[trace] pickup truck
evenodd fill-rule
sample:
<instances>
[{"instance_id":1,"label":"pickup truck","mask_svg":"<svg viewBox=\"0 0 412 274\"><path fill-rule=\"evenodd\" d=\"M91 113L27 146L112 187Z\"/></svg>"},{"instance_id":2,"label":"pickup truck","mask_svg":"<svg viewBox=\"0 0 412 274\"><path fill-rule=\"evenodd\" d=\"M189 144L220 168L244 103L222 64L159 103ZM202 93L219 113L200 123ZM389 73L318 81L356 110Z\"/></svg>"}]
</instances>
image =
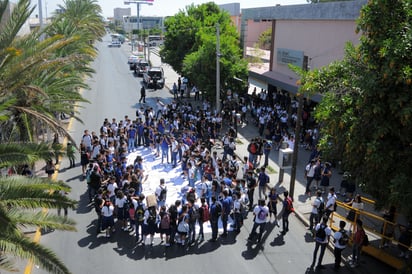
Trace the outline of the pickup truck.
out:
<instances>
[{"instance_id":1,"label":"pickup truck","mask_svg":"<svg viewBox=\"0 0 412 274\"><path fill-rule=\"evenodd\" d=\"M132 55L128 57L128 59L129 69L133 71L138 77L143 76L144 73L146 73L150 66L150 64L145 60L140 57L135 55Z\"/></svg>"},{"instance_id":2,"label":"pickup truck","mask_svg":"<svg viewBox=\"0 0 412 274\"><path fill-rule=\"evenodd\" d=\"M164 72L162 67L151 67L147 72L143 74L143 83L147 85L147 88L159 89L163 88L165 83L164 76Z\"/></svg>"}]
</instances>

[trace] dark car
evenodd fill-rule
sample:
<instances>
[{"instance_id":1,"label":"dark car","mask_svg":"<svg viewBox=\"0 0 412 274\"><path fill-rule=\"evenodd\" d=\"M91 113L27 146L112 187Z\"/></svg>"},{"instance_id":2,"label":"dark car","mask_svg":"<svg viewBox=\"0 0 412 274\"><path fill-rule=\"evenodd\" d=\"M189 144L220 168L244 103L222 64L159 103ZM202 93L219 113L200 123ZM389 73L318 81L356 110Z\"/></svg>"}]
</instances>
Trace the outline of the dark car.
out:
<instances>
[{"instance_id":1,"label":"dark car","mask_svg":"<svg viewBox=\"0 0 412 274\"><path fill-rule=\"evenodd\" d=\"M164 72L162 67L151 67L147 72L143 74L143 82L148 86L146 87L151 88L158 89L156 88L162 89L164 86Z\"/></svg>"}]
</instances>

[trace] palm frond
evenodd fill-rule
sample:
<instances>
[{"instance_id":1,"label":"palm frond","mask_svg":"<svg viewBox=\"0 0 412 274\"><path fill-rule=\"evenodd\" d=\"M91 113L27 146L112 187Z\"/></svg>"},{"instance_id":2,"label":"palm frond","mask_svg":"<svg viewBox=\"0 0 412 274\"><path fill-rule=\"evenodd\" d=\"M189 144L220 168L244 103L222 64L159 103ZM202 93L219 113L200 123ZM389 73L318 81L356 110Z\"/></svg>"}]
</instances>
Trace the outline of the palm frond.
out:
<instances>
[{"instance_id":1,"label":"palm frond","mask_svg":"<svg viewBox=\"0 0 412 274\"><path fill-rule=\"evenodd\" d=\"M44 247L37 243L33 242L29 239L25 237L15 237L5 234L0 231L0 249L7 254L25 259L29 259L47 271L54 274L70 274L70 272L60 259L49 249Z\"/></svg>"}]
</instances>

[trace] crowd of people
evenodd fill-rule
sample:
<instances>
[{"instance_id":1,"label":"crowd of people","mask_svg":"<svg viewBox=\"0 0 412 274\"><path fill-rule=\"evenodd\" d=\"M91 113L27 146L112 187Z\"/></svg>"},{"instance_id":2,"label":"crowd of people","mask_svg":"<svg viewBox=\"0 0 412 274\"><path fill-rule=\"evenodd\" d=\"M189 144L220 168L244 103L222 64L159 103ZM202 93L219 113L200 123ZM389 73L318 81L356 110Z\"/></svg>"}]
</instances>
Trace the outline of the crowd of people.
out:
<instances>
[{"instance_id":1,"label":"crowd of people","mask_svg":"<svg viewBox=\"0 0 412 274\"><path fill-rule=\"evenodd\" d=\"M275 188L269 187L270 179L266 171L270 152L285 143L293 149L294 141L288 129L293 122L293 118L284 119L288 107L294 108L294 103L274 96L275 107L271 108L261 96L253 95L249 98L227 98L223 102L223 111L219 113L212 111L207 101L197 108L188 103L173 101L169 105L157 100L155 107L142 107L137 110L135 120L126 116L121 121L104 119L99 134L85 130L80 146L82 173L87 182L90 202L94 204L98 218L97 233L105 230L107 238L113 233L115 219L120 225L121 229L134 234L138 244L153 245L155 234L159 234L161 242L167 245L191 245L205 240L204 225L210 227L212 233L209 241L214 242L227 236L230 230L238 234L247 215L253 214L253 228L248 238L249 242L260 243L268 220L278 226L278 220L282 220L282 235L289 231L288 217L293 211L292 198L284 191L279 214L277 207L280 200ZM311 185L315 181L316 196L312 204L313 208L310 218L310 229L316 242L313 261L314 267L319 249L318 268L322 268L324 249L332 233L330 229L325 229L329 215L334 211L337 198L334 188L329 188L330 163L320 163L320 153L316 146L316 130L307 128L311 133L311 141L305 141L305 146L313 150L306 168L307 194L310 198ZM146 188L149 170L145 170L144 162L150 159L159 159L163 166L181 170L184 181L181 196L174 200L169 197L165 179L160 179L155 191L148 192ZM257 123L260 135L249 142L243 161L236 160L236 128L239 122L248 123L247 116L243 114L246 105L252 105L257 122L265 115L264 123ZM336 260L335 267L340 268L341 252L346 246L345 224L341 223L341 229L333 234ZM358 266L359 250L363 245L365 236L361 235L362 225L358 221L354 227L354 234L360 244L354 245L353 266ZM138 156L131 160L130 156L143 148L151 151L148 157ZM258 202L254 204L255 188L258 188ZM322 197L327 187L329 192L325 203ZM223 148L222 154L215 148L219 143ZM223 232L218 236L219 224ZM242 112L238 121L238 112Z\"/></svg>"}]
</instances>

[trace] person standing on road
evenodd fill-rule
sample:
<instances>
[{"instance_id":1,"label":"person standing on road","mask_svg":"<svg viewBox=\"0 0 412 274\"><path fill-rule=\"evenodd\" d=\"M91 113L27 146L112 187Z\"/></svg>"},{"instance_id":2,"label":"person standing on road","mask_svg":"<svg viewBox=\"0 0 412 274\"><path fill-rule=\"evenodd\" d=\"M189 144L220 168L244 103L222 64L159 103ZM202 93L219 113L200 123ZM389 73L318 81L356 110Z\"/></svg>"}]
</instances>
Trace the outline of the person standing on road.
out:
<instances>
[{"instance_id":1,"label":"person standing on road","mask_svg":"<svg viewBox=\"0 0 412 274\"><path fill-rule=\"evenodd\" d=\"M232 203L233 205L233 200L231 196L229 196L229 192L226 188L222 193L223 193L224 197L221 202L222 203L222 207L221 218L223 228L223 232L220 236L224 238L225 237L228 235L227 230L228 218L231 211Z\"/></svg>"},{"instance_id":2,"label":"person standing on road","mask_svg":"<svg viewBox=\"0 0 412 274\"><path fill-rule=\"evenodd\" d=\"M172 87L174 98L174 99L178 99L178 88L175 81L173 84L173 89Z\"/></svg>"},{"instance_id":3,"label":"person standing on road","mask_svg":"<svg viewBox=\"0 0 412 274\"><path fill-rule=\"evenodd\" d=\"M306 194L309 198L309 200L311 196L310 187L312 182L314 178L316 166L316 162L313 158L306 166L305 169L304 176L306 180L306 185L305 196Z\"/></svg>"},{"instance_id":4,"label":"person standing on road","mask_svg":"<svg viewBox=\"0 0 412 274\"><path fill-rule=\"evenodd\" d=\"M212 202L210 208L210 221L212 233L212 238L208 241L212 242L216 242L217 241L218 231L218 220L222 210L222 207L220 202L218 202L215 196L212 196L211 199Z\"/></svg>"},{"instance_id":5,"label":"person standing on road","mask_svg":"<svg viewBox=\"0 0 412 274\"><path fill-rule=\"evenodd\" d=\"M317 224L315 228L315 248L313 254L313 259L311 267L312 270L315 265L316 260L317 258L317 254L320 247L320 254L318 260L318 262L316 268L319 269L323 269L325 268L322 264L323 257L328 243L331 235L331 230L327 225L328 217L323 215L322 222Z\"/></svg>"},{"instance_id":6,"label":"person standing on road","mask_svg":"<svg viewBox=\"0 0 412 274\"><path fill-rule=\"evenodd\" d=\"M325 209L326 209L325 214L329 219L330 214L335 211L335 206L337 198L334 187L331 187L328 195L326 204Z\"/></svg>"},{"instance_id":7,"label":"person standing on road","mask_svg":"<svg viewBox=\"0 0 412 274\"><path fill-rule=\"evenodd\" d=\"M282 203L283 205L281 213L280 211L278 219L281 217L282 219L282 225L283 231L281 232L284 236L289 230L288 228L289 226L289 219L288 221L289 216L293 211L293 201L291 197L290 198L289 193L290 192L286 191L284 193L284 199Z\"/></svg>"},{"instance_id":8,"label":"person standing on road","mask_svg":"<svg viewBox=\"0 0 412 274\"><path fill-rule=\"evenodd\" d=\"M141 97L140 97L139 102L140 104L143 100L143 103L147 103L145 101L146 95L146 91L144 86L142 85L140 92Z\"/></svg>"},{"instance_id":9,"label":"person standing on road","mask_svg":"<svg viewBox=\"0 0 412 274\"><path fill-rule=\"evenodd\" d=\"M178 92L181 92L181 98L182 100L183 98L183 91L182 93L181 91L181 87L182 89L181 84L182 84L181 77L178 77L177 83L178 82L177 86Z\"/></svg>"},{"instance_id":10,"label":"person standing on road","mask_svg":"<svg viewBox=\"0 0 412 274\"><path fill-rule=\"evenodd\" d=\"M247 173L245 180L246 180L247 189L249 204L249 211L253 211L254 201L254 192L257 185L257 183L253 170L248 170Z\"/></svg>"},{"instance_id":11,"label":"person standing on road","mask_svg":"<svg viewBox=\"0 0 412 274\"><path fill-rule=\"evenodd\" d=\"M160 183L157 187L155 191L155 196L156 194L158 208L159 208L165 205L166 203L167 192L167 188L165 184L165 179L163 178L160 179Z\"/></svg>"},{"instance_id":12,"label":"person standing on road","mask_svg":"<svg viewBox=\"0 0 412 274\"><path fill-rule=\"evenodd\" d=\"M310 224L308 230L313 231L313 227L320 221L319 218L322 217L324 208L324 204L325 205L322 197L322 193L319 189L317 192L317 196L313 202L312 204L312 208L311 213L309 218L309 222ZM323 207L322 209L322 205L323 203Z\"/></svg>"},{"instance_id":13,"label":"person standing on road","mask_svg":"<svg viewBox=\"0 0 412 274\"><path fill-rule=\"evenodd\" d=\"M101 210L102 216L103 216L102 221L102 230L105 230L106 232L106 236L108 239L111 235L111 232L115 232L114 225L114 217L113 215L114 211L114 207L112 203L111 203L109 199L107 199L106 198L105 203Z\"/></svg>"},{"instance_id":14,"label":"person standing on road","mask_svg":"<svg viewBox=\"0 0 412 274\"><path fill-rule=\"evenodd\" d=\"M262 198L266 199L266 190L269 189L270 178L269 175L266 174L265 169L266 171L265 167L262 167L258 176L258 180L257 180L259 192L259 199L263 199Z\"/></svg>"},{"instance_id":15,"label":"person standing on road","mask_svg":"<svg viewBox=\"0 0 412 274\"><path fill-rule=\"evenodd\" d=\"M253 213L254 215L254 222L252 230L250 234L249 235L248 240L249 242L253 241L254 237L255 237L257 228L259 227L259 233L257 236L257 242L260 243L262 238L263 233L267 222L267 218L269 214L269 209L265 204L265 200L263 199L259 199L258 204L254 209Z\"/></svg>"},{"instance_id":16,"label":"person standing on road","mask_svg":"<svg viewBox=\"0 0 412 274\"><path fill-rule=\"evenodd\" d=\"M272 149L272 142L267 140L264 140L263 143L263 147L264 161L264 165L262 166L266 167L268 166L269 156L270 153Z\"/></svg>"},{"instance_id":17,"label":"person standing on road","mask_svg":"<svg viewBox=\"0 0 412 274\"><path fill-rule=\"evenodd\" d=\"M353 237L352 250L352 260L350 261L350 265L353 269L354 268L358 266L360 262L360 256L362 248L366 234L364 229L363 228L363 224L362 220L358 219L356 219L355 233Z\"/></svg>"},{"instance_id":18,"label":"person standing on road","mask_svg":"<svg viewBox=\"0 0 412 274\"><path fill-rule=\"evenodd\" d=\"M333 237L334 239L334 245L335 245L334 249L335 263L334 267L337 271L340 267L340 264L342 259L342 255L341 257L342 252L346 247L349 239L348 234L344 228L345 228L346 224L346 222L341 220L339 224L339 226L340 230L334 233Z\"/></svg>"}]
</instances>

